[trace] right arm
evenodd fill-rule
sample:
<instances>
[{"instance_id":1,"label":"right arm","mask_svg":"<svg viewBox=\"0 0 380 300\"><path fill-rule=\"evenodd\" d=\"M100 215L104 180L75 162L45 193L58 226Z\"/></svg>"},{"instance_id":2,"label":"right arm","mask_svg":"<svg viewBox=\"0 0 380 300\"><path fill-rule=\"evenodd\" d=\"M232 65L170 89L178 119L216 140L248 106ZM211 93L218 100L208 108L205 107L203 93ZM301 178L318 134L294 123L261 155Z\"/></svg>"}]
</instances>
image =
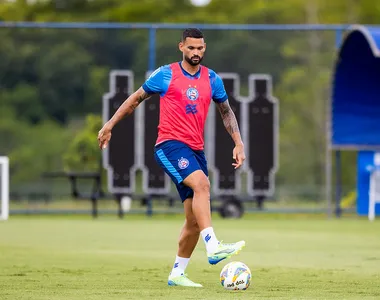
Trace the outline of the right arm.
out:
<instances>
[{"instance_id":1,"label":"right arm","mask_svg":"<svg viewBox=\"0 0 380 300\"><path fill-rule=\"evenodd\" d=\"M127 116L133 113L134 111L138 106L140 104L146 99L147 99L152 95L150 95L141 87L126 99L118 109L113 116L108 122L111 127L111 129L121 120L126 116Z\"/></svg>"},{"instance_id":2,"label":"right arm","mask_svg":"<svg viewBox=\"0 0 380 300\"><path fill-rule=\"evenodd\" d=\"M98 134L98 141L100 149L105 149L110 141L112 133L111 133L114 126L126 116L132 114L139 104L143 102L144 100L149 98L151 96L141 87L126 99L108 122L106 122Z\"/></svg>"},{"instance_id":3,"label":"right arm","mask_svg":"<svg viewBox=\"0 0 380 300\"><path fill-rule=\"evenodd\" d=\"M106 148L111 138L111 132L114 126L126 116L131 115L134 111L144 100L149 98L152 94L159 94L165 91L167 84L165 80L167 76L167 70L165 71L161 68L159 68L155 71L151 75L140 88L126 99L118 109L109 121L104 124L103 128L99 131L98 136L99 147L102 149Z\"/></svg>"}]
</instances>

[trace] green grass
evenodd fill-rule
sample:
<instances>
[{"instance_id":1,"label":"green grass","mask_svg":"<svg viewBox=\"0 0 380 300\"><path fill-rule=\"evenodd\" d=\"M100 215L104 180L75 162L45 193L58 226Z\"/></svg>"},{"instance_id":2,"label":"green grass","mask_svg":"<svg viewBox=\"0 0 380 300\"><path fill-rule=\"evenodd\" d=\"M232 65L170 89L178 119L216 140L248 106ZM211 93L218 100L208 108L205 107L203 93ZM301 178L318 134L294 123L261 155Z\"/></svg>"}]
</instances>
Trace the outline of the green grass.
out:
<instances>
[{"instance_id":1,"label":"green grass","mask_svg":"<svg viewBox=\"0 0 380 300\"><path fill-rule=\"evenodd\" d=\"M380 222L371 223L364 219L350 218L339 220L328 220L318 216L287 217L271 215L247 215L242 220L223 220L216 217L213 223L218 237L228 242L243 239L247 240L247 247L234 260L244 261L251 269L254 281L247 291L225 291L219 283L219 274L226 261L214 266L208 266L202 241L200 241L187 270L190 278L205 285L203 289L187 289L167 286L167 277L173 263L179 230L183 216L157 216L150 219L142 216L128 216L123 220L117 220L113 217L100 217L97 221L86 217L15 217L6 222L0 223L0 299L50 299L100 299L275 299L380 299Z\"/></svg>"}]
</instances>

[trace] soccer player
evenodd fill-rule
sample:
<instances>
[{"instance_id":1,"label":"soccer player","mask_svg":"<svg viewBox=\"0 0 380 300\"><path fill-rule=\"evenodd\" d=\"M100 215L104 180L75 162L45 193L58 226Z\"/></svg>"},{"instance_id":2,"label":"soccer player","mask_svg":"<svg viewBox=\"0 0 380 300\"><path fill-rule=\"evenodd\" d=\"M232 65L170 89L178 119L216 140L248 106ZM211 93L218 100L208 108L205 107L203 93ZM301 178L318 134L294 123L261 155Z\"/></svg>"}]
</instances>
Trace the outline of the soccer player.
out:
<instances>
[{"instance_id":1,"label":"soccer player","mask_svg":"<svg viewBox=\"0 0 380 300\"><path fill-rule=\"evenodd\" d=\"M200 64L202 60L206 49L206 45L202 32L194 27L184 30L178 49L183 53L182 61L163 66L154 71L142 86L127 99L123 103L109 121L105 123L98 135L99 147L103 150L110 141L112 128L125 116L133 113L140 103L154 94L160 94L160 111L158 133L154 154L157 162L171 178L175 184L184 206L185 220L179 239L179 247L173 267L168 279L168 286L179 286L202 287L202 285L191 281L185 274L186 267L201 235L205 244L209 263L215 264L239 252L245 245L245 241L229 244L220 242L216 236L211 221L210 194L210 187L207 164L204 152L204 129L209 107L212 99L218 107L225 127L235 143L232 156L232 166L236 169L242 165L245 159L244 147L236 118L229 104L227 95L221 78L212 70Z\"/></svg>"}]
</instances>

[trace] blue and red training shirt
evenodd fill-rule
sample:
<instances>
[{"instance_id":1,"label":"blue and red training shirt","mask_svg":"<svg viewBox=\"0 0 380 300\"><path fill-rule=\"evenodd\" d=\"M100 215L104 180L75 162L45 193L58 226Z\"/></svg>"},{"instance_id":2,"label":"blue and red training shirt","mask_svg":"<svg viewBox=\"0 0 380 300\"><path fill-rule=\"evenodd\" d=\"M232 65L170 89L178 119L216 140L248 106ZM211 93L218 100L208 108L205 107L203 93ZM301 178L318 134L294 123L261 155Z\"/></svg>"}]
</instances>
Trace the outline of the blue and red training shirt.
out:
<instances>
[{"instance_id":1,"label":"blue and red training shirt","mask_svg":"<svg viewBox=\"0 0 380 300\"><path fill-rule=\"evenodd\" d=\"M156 145L168 140L177 140L186 144L194 150L203 150L204 146L204 128L211 100L221 103L227 100L227 96L222 79L212 70L200 65L200 69L196 74L192 75L185 71L182 67L180 61L169 65L163 66L154 71L142 86L147 94L160 94L160 115L158 129L158 136Z\"/></svg>"}]
</instances>

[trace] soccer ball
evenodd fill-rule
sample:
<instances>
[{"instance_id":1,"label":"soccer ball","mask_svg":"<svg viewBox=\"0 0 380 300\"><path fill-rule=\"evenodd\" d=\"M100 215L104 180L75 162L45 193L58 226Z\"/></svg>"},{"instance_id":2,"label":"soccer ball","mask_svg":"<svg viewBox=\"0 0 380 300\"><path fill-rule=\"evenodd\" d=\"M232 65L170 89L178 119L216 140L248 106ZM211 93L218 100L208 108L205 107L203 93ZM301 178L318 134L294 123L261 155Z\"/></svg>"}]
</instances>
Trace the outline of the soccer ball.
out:
<instances>
[{"instance_id":1,"label":"soccer ball","mask_svg":"<svg viewBox=\"0 0 380 300\"><path fill-rule=\"evenodd\" d=\"M225 289L230 290L246 290L249 286L251 282L251 272L247 265L241 262L235 262L231 262L225 265L222 270L220 274L220 280L221 284Z\"/></svg>"}]
</instances>

